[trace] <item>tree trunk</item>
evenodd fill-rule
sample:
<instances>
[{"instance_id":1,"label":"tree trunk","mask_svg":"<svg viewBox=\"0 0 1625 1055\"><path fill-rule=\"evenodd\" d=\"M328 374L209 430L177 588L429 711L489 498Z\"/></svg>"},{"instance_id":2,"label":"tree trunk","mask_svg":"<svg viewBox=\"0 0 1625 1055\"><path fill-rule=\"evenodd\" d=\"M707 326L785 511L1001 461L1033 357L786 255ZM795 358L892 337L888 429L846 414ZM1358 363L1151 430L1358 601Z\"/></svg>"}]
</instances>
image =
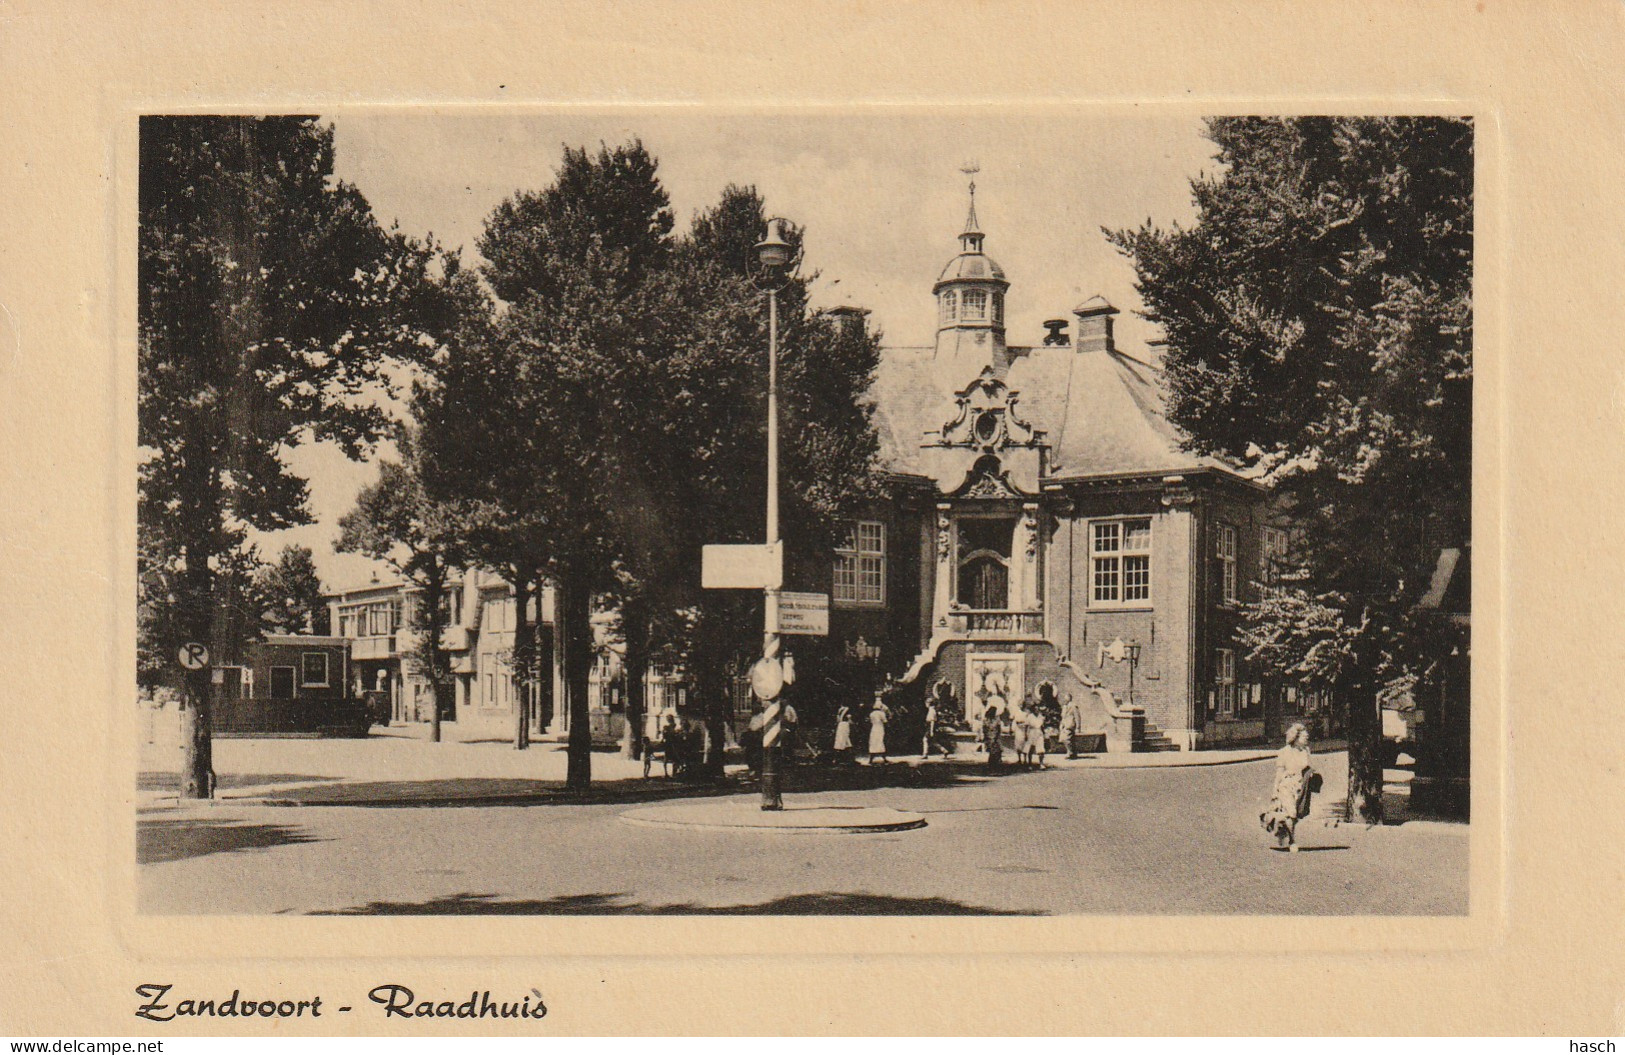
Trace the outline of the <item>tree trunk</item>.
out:
<instances>
[{"instance_id":1,"label":"tree trunk","mask_svg":"<svg viewBox=\"0 0 1625 1055\"><path fill-rule=\"evenodd\" d=\"M589 685L592 655L590 594L577 578L567 573L561 575L558 582L560 623L557 629L563 636L564 678L569 719L566 786L569 791L585 795L591 788L591 759L592 735L590 714Z\"/></svg>"},{"instance_id":2,"label":"tree trunk","mask_svg":"<svg viewBox=\"0 0 1625 1055\"><path fill-rule=\"evenodd\" d=\"M515 749L524 751L529 745L529 698L535 670L534 639L531 633L527 610L535 576L527 570L516 570L511 580L515 596L515 614L513 636L512 663L516 687L514 707L515 713Z\"/></svg>"},{"instance_id":3,"label":"tree trunk","mask_svg":"<svg viewBox=\"0 0 1625 1055\"><path fill-rule=\"evenodd\" d=\"M210 689L209 667L199 671L186 672L184 700L180 723L183 746L183 760L181 797L188 799L209 799L213 797L212 745L212 727L209 695Z\"/></svg>"},{"instance_id":4,"label":"tree trunk","mask_svg":"<svg viewBox=\"0 0 1625 1055\"><path fill-rule=\"evenodd\" d=\"M221 651L227 642L224 628L216 610L217 600L214 596L215 577L201 545L189 545L185 551L184 592L179 601L186 616L179 621L186 629L183 644L194 642L206 644L210 649L209 665L195 671L181 669L184 687L181 727L183 758L181 780L181 797L187 799L212 799L214 791L212 747L211 669L226 658ZM178 664L178 654L168 660Z\"/></svg>"},{"instance_id":5,"label":"tree trunk","mask_svg":"<svg viewBox=\"0 0 1625 1055\"><path fill-rule=\"evenodd\" d=\"M646 691L645 678L648 667L650 633L646 611L642 603L628 602L622 608L622 622L625 645L624 669L626 680L626 733L622 746L622 755L635 760L641 758L643 747L643 728L646 710Z\"/></svg>"},{"instance_id":6,"label":"tree trunk","mask_svg":"<svg viewBox=\"0 0 1625 1055\"><path fill-rule=\"evenodd\" d=\"M1383 820L1383 774L1384 764L1380 710L1376 694L1370 685L1362 681L1349 686L1347 697L1348 715L1347 727L1348 747L1348 804L1350 817L1357 815L1368 824L1381 824Z\"/></svg>"},{"instance_id":7,"label":"tree trunk","mask_svg":"<svg viewBox=\"0 0 1625 1055\"><path fill-rule=\"evenodd\" d=\"M706 779L721 780L725 775L726 728L732 709L732 671L729 659L733 651L727 632L727 620L711 619L702 624L700 644L696 656L697 663L696 694L702 702L706 739L706 748L700 772Z\"/></svg>"},{"instance_id":8,"label":"tree trunk","mask_svg":"<svg viewBox=\"0 0 1625 1055\"><path fill-rule=\"evenodd\" d=\"M732 710L731 684L725 679L718 684L719 690L710 696L706 716L706 754L702 772L708 779L721 780L725 775L727 726Z\"/></svg>"},{"instance_id":9,"label":"tree trunk","mask_svg":"<svg viewBox=\"0 0 1625 1055\"><path fill-rule=\"evenodd\" d=\"M436 560L428 570L424 602L427 606L420 621L420 632L425 635L422 645L422 652L431 686L431 698L430 741L437 744L442 740L441 716L445 694L448 690L445 654L441 642L443 623L440 602L445 590L445 575L443 566Z\"/></svg>"},{"instance_id":10,"label":"tree trunk","mask_svg":"<svg viewBox=\"0 0 1625 1055\"><path fill-rule=\"evenodd\" d=\"M705 760L699 771L707 780L721 780L726 774L726 755L728 751L728 723L733 715L734 655L743 636L737 636L741 613L735 608L720 608L717 614L700 625L699 647L695 651L695 662L700 674L694 686L704 711L705 729ZM743 631L759 640L760 631Z\"/></svg>"}]
</instances>

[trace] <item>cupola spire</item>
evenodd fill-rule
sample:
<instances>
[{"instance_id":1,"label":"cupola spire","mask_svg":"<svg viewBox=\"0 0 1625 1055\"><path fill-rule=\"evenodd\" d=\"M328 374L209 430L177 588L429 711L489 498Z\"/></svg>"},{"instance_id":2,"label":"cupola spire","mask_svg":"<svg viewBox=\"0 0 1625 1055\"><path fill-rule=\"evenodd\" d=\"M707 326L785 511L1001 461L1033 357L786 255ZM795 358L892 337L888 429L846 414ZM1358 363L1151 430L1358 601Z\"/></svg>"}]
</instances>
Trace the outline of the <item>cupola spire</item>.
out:
<instances>
[{"instance_id":1,"label":"cupola spire","mask_svg":"<svg viewBox=\"0 0 1625 1055\"><path fill-rule=\"evenodd\" d=\"M979 171L978 163L971 161L960 168L968 178L969 208L964 229L960 235L961 250L943 269L932 289L938 304L938 326L937 357L963 358L966 366L978 370L987 365L1000 372L1008 365L1004 340L1004 295L1009 286L1002 269L982 251L984 237L976 215L974 177Z\"/></svg>"},{"instance_id":2,"label":"cupola spire","mask_svg":"<svg viewBox=\"0 0 1625 1055\"><path fill-rule=\"evenodd\" d=\"M975 206L975 195L976 185L973 177L979 172L978 162L969 161L960 169L969 178L969 209L965 227L960 237L963 252L972 253L981 253L984 235L979 226Z\"/></svg>"}]
</instances>

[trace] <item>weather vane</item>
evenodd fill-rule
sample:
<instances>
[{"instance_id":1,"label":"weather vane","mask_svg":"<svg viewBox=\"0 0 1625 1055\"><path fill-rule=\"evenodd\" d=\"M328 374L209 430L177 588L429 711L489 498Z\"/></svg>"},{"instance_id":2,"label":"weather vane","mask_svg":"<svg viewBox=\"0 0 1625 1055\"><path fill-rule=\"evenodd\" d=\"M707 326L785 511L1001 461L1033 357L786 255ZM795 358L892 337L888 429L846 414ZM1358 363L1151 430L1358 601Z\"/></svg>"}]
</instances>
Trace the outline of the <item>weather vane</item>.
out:
<instances>
[{"instance_id":1,"label":"weather vane","mask_svg":"<svg viewBox=\"0 0 1625 1055\"><path fill-rule=\"evenodd\" d=\"M960 171L969 177L969 190L973 199L974 197L975 187L974 176L980 172L979 164L973 160L967 162L961 166Z\"/></svg>"}]
</instances>

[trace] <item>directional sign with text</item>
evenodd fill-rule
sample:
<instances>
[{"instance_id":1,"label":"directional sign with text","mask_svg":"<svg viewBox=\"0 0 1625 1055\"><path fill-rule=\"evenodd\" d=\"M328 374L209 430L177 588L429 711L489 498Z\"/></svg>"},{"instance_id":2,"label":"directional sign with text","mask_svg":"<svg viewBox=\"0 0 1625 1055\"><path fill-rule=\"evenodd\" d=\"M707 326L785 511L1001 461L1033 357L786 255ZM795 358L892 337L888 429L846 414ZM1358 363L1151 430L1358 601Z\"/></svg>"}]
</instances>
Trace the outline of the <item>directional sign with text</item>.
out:
<instances>
[{"instance_id":1,"label":"directional sign with text","mask_svg":"<svg viewBox=\"0 0 1625 1055\"><path fill-rule=\"evenodd\" d=\"M780 592L779 597L779 628L781 633L817 636L827 636L829 632L829 595L820 593Z\"/></svg>"},{"instance_id":2,"label":"directional sign with text","mask_svg":"<svg viewBox=\"0 0 1625 1055\"><path fill-rule=\"evenodd\" d=\"M704 546L702 550L702 587L708 589L776 589L782 585L782 546L778 544L720 544Z\"/></svg>"}]
</instances>

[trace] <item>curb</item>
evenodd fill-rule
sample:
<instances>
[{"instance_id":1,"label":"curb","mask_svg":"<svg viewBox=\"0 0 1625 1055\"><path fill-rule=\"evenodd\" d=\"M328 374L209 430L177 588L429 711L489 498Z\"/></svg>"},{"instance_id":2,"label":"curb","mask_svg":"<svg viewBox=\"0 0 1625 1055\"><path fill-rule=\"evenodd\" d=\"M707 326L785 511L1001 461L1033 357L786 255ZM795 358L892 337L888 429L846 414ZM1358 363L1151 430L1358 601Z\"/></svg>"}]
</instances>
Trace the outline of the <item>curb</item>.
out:
<instances>
[{"instance_id":1,"label":"curb","mask_svg":"<svg viewBox=\"0 0 1625 1055\"><path fill-rule=\"evenodd\" d=\"M708 798L740 793L740 788L732 783L711 788L697 785L674 797L667 787L629 789L609 792L594 790L583 796L560 790L541 792L519 792L460 796L432 795L360 798L294 798L272 795L260 797L229 797L213 800L214 805L290 808L320 807L389 808L443 808L542 805L605 805L676 798Z\"/></svg>"},{"instance_id":2,"label":"curb","mask_svg":"<svg viewBox=\"0 0 1625 1055\"><path fill-rule=\"evenodd\" d=\"M832 806L808 806L776 812L766 812L747 802L719 806L683 805L636 809L620 814L618 820L640 826L693 831L759 832L777 834L861 834L897 832L925 828L929 822L922 814L885 807Z\"/></svg>"},{"instance_id":3,"label":"curb","mask_svg":"<svg viewBox=\"0 0 1625 1055\"><path fill-rule=\"evenodd\" d=\"M172 804L139 806L137 813L158 813L199 806L216 807L226 806L292 808L322 807L329 808L442 808L544 805L589 805L647 801L668 798L705 798L736 793L748 786L730 782L713 788L696 785L679 795L671 795L668 785L611 791L595 790L583 799L561 790L497 793L481 795L427 795L361 798L291 797L285 792L272 792L261 795L223 795L211 800L188 801L160 800ZM1198 757L1176 763L1101 764L1087 759L1073 760L1084 764L1069 764L1064 758L1047 764L1045 771L1134 771L1203 768L1259 762L1274 757L1273 752L1237 758L1201 758L1199 753L1187 752ZM942 764L931 760L918 765Z\"/></svg>"}]
</instances>

